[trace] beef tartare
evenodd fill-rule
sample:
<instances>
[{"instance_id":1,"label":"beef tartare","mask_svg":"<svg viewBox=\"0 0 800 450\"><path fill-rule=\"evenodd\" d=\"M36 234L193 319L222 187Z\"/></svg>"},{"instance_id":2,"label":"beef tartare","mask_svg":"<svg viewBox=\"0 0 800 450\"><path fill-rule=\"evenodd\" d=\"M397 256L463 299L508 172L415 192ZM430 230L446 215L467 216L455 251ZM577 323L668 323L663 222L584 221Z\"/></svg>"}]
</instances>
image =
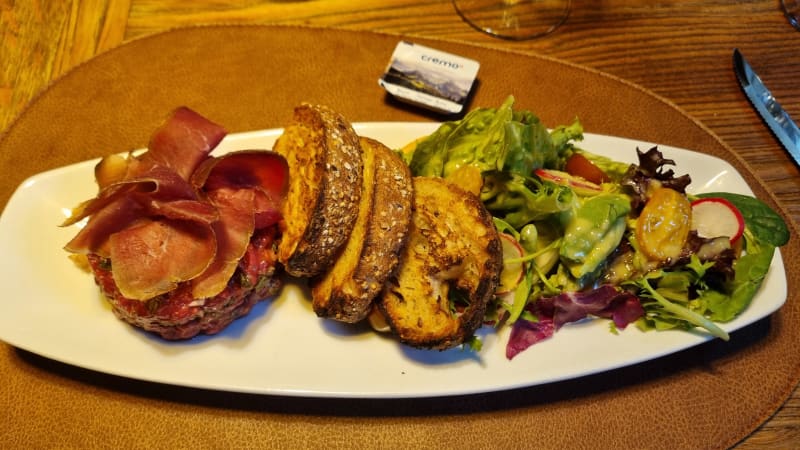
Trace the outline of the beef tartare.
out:
<instances>
[{"instance_id":1,"label":"beef tartare","mask_svg":"<svg viewBox=\"0 0 800 450\"><path fill-rule=\"evenodd\" d=\"M192 283L184 282L173 290L144 301L130 299L123 296L114 281L110 260L96 255L88 255L88 261L96 283L117 317L133 325L171 340L187 339L199 334L217 334L234 320L248 314L256 303L275 295L281 289L281 280L276 268L276 239L279 235L276 226L260 231L253 237L245 255L239 262L237 269L222 292L213 297L197 299L192 296Z\"/></svg>"},{"instance_id":2,"label":"beef tartare","mask_svg":"<svg viewBox=\"0 0 800 450\"><path fill-rule=\"evenodd\" d=\"M79 205L63 225L71 225L88 218L85 225L64 248L71 253L85 255L98 286L119 319L170 340L190 338L198 334L216 334L238 317L248 314L257 302L275 295L281 287L281 275L276 256L280 233L280 204L287 188L288 169L285 159L276 153L264 150L239 151L216 157L209 155L226 134L223 128L187 108L178 108L153 135L146 151L138 155L105 157L95 168L95 177L99 188L97 196Z\"/></svg>"}]
</instances>

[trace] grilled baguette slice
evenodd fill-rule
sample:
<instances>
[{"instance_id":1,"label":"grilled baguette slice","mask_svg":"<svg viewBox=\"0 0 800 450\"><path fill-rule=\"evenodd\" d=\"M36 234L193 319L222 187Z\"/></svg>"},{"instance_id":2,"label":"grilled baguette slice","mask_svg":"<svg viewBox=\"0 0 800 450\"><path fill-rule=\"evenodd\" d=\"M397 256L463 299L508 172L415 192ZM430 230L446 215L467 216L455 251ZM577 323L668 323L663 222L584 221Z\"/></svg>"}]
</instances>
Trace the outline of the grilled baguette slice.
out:
<instances>
[{"instance_id":1,"label":"grilled baguette slice","mask_svg":"<svg viewBox=\"0 0 800 450\"><path fill-rule=\"evenodd\" d=\"M349 236L357 217L361 193L362 175L362 159L359 139L352 127L341 115L323 106L303 104L294 109L293 118L275 144L274 150L286 158L289 165L289 187L281 209L283 217L282 237L278 250L278 259L291 276L308 277L317 275L330 266Z\"/></svg>"},{"instance_id":2,"label":"grilled baguette slice","mask_svg":"<svg viewBox=\"0 0 800 450\"><path fill-rule=\"evenodd\" d=\"M491 216L477 197L442 179L416 176L413 180L414 192L413 209L408 241L402 254L397 274L389 278L377 303L392 330L403 343L417 347L443 350L459 345L474 334L483 321L487 304L494 294L502 267L502 247Z\"/></svg>"},{"instance_id":3,"label":"grilled baguette slice","mask_svg":"<svg viewBox=\"0 0 800 450\"><path fill-rule=\"evenodd\" d=\"M373 300L380 292L387 278L394 273L399 261L399 255L406 241L411 213L411 201L413 196L412 177L406 164L386 146L373 139L361 137L364 164L362 193L358 219L346 245L330 271L311 281L312 306L317 315L351 323L359 322L368 315L373 306Z\"/></svg>"}]
</instances>

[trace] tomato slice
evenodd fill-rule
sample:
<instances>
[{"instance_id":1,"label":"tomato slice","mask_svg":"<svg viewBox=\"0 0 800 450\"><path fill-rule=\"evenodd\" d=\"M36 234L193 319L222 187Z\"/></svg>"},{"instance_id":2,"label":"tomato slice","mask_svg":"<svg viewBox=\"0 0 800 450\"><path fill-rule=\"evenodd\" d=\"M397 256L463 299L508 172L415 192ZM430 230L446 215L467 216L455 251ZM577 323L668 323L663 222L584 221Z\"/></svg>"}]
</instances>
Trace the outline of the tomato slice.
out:
<instances>
[{"instance_id":1,"label":"tomato slice","mask_svg":"<svg viewBox=\"0 0 800 450\"><path fill-rule=\"evenodd\" d=\"M578 176L593 183L599 184L610 181L610 179L605 172L583 155L578 153L573 153L567 160L565 164L564 170L571 175Z\"/></svg>"},{"instance_id":2,"label":"tomato slice","mask_svg":"<svg viewBox=\"0 0 800 450\"><path fill-rule=\"evenodd\" d=\"M641 250L651 259L658 261L673 259L679 256L687 240L691 225L691 204L685 195L669 188L662 187L654 190L636 222L635 235Z\"/></svg>"}]
</instances>

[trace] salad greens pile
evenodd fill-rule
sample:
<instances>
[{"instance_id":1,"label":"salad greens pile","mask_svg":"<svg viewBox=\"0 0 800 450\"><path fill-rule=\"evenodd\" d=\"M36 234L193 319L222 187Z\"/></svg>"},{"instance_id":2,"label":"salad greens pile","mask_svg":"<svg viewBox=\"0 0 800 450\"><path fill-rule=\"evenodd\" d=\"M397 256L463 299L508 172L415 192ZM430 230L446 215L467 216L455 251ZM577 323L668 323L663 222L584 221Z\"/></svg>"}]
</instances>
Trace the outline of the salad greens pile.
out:
<instances>
[{"instance_id":1,"label":"salad greens pile","mask_svg":"<svg viewBox=\"0 0 800 450\"><path fill-rule=\"evenodd\" d=\"M642 329L701 329L726 340L728 334L716 324L732 320L750 304L767 273L776 247L786 244L790 235L782 217L757 198L729 193L687 194L685 188L692 181L688 175L677 176L666 166L675 165L656 148L643 152L637 149L639 164L621 163L577 147L584 130L577 118L572 124L548 129L533 112L515 110L512 96L497 108L479 108L471 111L460 120L443 123L435 132L400 153L415 176L443 177L463 186L474 185L474 173L480 173L480 198L494 218L497 229L517 244L520 254L504 255L506 267L515 267L520 272L511 285L501 287L487 315L487 322L513 326L506 353L509 359L532 344L549 337L564 324L590 317L610 318L613 332L632 323ZM728 236L701 237L691 224L691 202L709 197L731 206L745 222L741 238ZM603 179L589 181L580 174L570 173L569 163L575 154L587 161Z\"/></svg>"}]
</instances>

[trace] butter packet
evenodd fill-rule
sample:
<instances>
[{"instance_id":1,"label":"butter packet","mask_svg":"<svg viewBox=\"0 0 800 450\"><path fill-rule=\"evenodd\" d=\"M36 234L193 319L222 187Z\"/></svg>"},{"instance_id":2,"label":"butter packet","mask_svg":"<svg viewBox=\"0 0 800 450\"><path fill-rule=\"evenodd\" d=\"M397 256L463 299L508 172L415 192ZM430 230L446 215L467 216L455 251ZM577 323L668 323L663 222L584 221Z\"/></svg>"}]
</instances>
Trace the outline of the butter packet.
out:
<instances>
[{"instance_id":1,"label":"butter packet","mask_svg":"<svg viewBox=\"0 0 800 450\"><path fill-rule=\"evenodd\" d=\"M405 102L424 107L441 113L456 114L463 112L479 69L479 63L474 60L405 41L400 41L393 52L390 62L378 83L391 95Z\"/></svg>"}]
</instances>

